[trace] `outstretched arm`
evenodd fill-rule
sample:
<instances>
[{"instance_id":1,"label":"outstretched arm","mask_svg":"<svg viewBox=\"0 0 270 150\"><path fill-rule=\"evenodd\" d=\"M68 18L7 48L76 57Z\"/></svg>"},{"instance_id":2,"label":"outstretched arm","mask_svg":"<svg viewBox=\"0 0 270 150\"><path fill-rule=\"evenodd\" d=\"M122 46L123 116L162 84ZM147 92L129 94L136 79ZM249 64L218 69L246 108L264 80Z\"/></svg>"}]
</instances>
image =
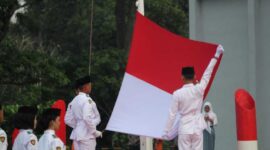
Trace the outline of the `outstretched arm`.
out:
<instances>
[{"instance_id":1,"label":"outstretched arm","mask_svg":"<svg viewBox=\"0 0 270 150\"><path fill-rule=\"evenodd\" d=\"M200 82L200 83L197 84L197 88L198 87L201 94L203 95L206 88L209 82L214 68L217 62L217 60L224 51L222 46L220 45L219 45L216 51L215 56L216 57L212 58L209 64L204 73Z\"/></svg>"}]
</instances>

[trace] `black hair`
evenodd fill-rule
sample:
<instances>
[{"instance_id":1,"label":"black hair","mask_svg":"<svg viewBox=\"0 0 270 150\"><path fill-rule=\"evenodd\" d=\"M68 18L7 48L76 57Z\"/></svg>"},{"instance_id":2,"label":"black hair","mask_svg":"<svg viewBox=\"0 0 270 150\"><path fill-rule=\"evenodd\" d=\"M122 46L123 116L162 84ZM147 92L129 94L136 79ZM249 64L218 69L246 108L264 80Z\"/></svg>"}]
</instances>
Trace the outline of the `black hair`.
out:
<instances>
[{"instance_id":1,"label":"black hair","mask_svg":"<svg viewBox=\"0 0 270 150\"><path fill-rule=\"evenodd\" d=\"M183 67L182 70L182 76L184 76L184 78L189 80L193 80L195 75L194 67Z\"/></svg>"},{"instance_id":2,"label":"black hair","mask_svg":"<svg viewBox=\"0 0 270 150\"><path fill-rule=\"evenodd\" d=\"M82 89L83 85L85 85L87 83L91 83L92 81L91 77L87 75L88 76L85 76L81 78L77 79L74 85L74 88L77 89Z\"/></svg>"},{"instance_id":3,"label":"black hair","mask_svg":"<svg viewBox=\"0 0 270 150\"><path fill-rule=\"evenodd\" d=\"M13 120L15 127L15 128L20 129L33 129L34 127L34 123L37 112L37 108L32 106L21 106L18 110L18 111L15 115Z\"/></svg>"},{"instance_id":4,"label":"black hair","mask_svg":"<svg viewBox=\"0 0 270 150\"><path fill-rule=\"evenodd\" d=\"M50 122L56 120L57 117L61 115L60 114L61 110L56 108L48 108L50 109L45 109L39 118L37 126L37 132L40 133L41 133L48 129L50 125Z\"/></svg>"}]
</instances>

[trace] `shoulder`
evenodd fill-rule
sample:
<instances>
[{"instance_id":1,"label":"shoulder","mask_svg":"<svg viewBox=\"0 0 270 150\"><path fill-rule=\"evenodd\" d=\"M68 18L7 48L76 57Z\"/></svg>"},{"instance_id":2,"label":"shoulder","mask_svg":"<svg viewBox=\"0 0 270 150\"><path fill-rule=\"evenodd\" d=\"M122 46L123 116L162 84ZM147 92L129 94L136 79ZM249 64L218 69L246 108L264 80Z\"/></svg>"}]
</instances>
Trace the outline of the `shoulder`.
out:
<instances>
[{"instance_id":1,"label":"shoulder","mask_svg":"<svg viewBox=\"0 0 270 150\"><path fill-rule=\"evenodd\" d=\"M26 131L25 133L25 137L27 137L27 139L33 140L37 140L37 136L31 131Z\"/></svg>"},{"instance_id":2,"label":"shoulder","mask_svg":"<svg viewBox=\"0 0 270 150\"><path fill-rule=\"evenodd\" d=\"M183 90L183 88L180 88L178 89L173 92L173 96L178 96L182 94Z\"/></svg>"},{"instance_id":3,"label":"shoulder","mask_svg":"<svg viewBox=\"0 0 270 150\"><path fill-rule=\"evenodd\" d=\"M63 150L64 146L64 145L61 139L55 136L53 138L52 144L51 144L53 148L53 150Z\"/></svg>"}]
</instances>

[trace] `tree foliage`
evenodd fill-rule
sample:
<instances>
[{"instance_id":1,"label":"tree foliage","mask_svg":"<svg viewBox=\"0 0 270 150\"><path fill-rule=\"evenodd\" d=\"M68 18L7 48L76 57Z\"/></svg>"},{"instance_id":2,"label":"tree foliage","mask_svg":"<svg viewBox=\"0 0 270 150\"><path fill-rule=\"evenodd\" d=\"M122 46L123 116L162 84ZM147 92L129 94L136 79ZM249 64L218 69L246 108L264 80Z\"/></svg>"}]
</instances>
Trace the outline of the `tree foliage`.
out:
<instances>
[{"instance_id":1,"label":"tree foliage","mask_svg":"<svg viewBox=\"0 0 270 150\"><path fill-rule=\"evenodd\" d=\"M0 103L12 104L12 108L17 108L17 104L46 106L47 102L63 98L66 102L70 102L75 93L71 86L75 79L88 74L90 34L91 0L25 0L22 5L16 0L1 0L0 5L0 77ZM104 129L111 114L121 83L124 74L133 27L136 9L135 0L128 1L124 0L94 0L93 37L93 46L91 58L91 75L94 79L93 88L91 95L97 103L99 111L101 112L102 122L98 129ZM171 31L184 36L188 35L188 0L145 0L145 15L158 24ZM19 8L24 8L25 12L16 14L17 21L11 24L10 19L12 15ZM119 137L123 137L117 135L115 141ZM101 143L106 143L106 140Z\"/></svg>"}]
</instances>

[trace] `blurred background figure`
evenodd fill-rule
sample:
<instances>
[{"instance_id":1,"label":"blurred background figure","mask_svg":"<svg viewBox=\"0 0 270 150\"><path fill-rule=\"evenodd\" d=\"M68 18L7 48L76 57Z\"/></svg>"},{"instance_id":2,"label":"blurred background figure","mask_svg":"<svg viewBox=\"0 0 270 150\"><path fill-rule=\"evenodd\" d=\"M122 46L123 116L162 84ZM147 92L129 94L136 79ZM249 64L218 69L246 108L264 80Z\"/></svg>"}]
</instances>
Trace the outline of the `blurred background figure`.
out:
<instances>
[{"instance_id":1,"label":"blurred background figure","mask_svg":"<svg viewBox=\"0 0 270 150\"><path fill-rule=\"evenodd\" d=\"M36 136L33 132L33 131L36 127L37 121L36 119L37 109L36 107L26 106L21 106L18 110L18 111L14 118L14 122L15 128L19 129L19 133L15 139L12 149L13 150L37 150L38 148L38 141Z\"/></svg>"},{"instance_id":2,"label":"blurred background figure","mask_svg":"<svg viewBox=\"0 0 270 150\"><path fill-rule=\"evenodd\" d=\"M55 132L59 129L60 125L60 114L61 110L59 109L54 108L51 108L44 110L41 116L40 117L37 128L39 131L43 133L44 134L40 137L38 146L38 150L64 150L65 148L64 144L61 140L61 139L56 136Z\"/></svg>"},{"instance_id":3,"label":"blurred background figure","mask_svg":"<svg viewBox=\"0 0 270 150\"><path fill-rule=\"evenodd\" d=\"M8 143L7 140L7 135L5 131L1 128L1 126L4 120L4 111L2 106L0 103L0 150L7 150Z\"/></svg>"},{"instance_id":4,"label":"blurred background figure","mask_svg":"<svg viewBox=\"0 0 270 150\"><path fill-rule=\"evenodd\" d=\"M210 102L205 102L204 106L203 107L203 113L205 120L207 124L207 128L203 131L203 150L214 150L215 144L215 131L214 126L216 126L218 122L217 117L213 110L212 106Z\"/></svg>"}]
</instances>

